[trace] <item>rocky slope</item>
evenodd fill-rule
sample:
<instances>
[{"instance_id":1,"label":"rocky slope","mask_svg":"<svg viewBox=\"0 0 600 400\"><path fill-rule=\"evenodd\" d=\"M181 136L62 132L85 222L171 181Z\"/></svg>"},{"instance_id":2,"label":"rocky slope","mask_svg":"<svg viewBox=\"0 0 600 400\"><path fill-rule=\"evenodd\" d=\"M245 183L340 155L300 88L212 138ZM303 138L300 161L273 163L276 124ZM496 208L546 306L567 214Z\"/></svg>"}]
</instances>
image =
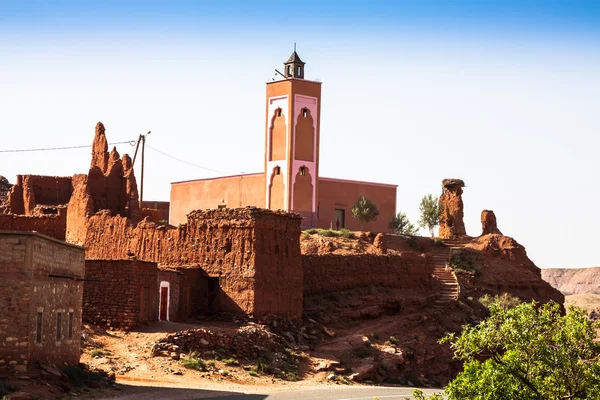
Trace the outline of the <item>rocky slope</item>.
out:
<instances>
[{"instance_id":1,"label":"rocky slope","mask_svg":"<svg viewBox=\"0 0 600 400\"><path fill-rule=\"evenodd\" d=\"M600 294L600 267L594 267L590 268L566 269L542 269L542 278L564 294L568 295L590 293Z\"/></svg>"}]
</instances>

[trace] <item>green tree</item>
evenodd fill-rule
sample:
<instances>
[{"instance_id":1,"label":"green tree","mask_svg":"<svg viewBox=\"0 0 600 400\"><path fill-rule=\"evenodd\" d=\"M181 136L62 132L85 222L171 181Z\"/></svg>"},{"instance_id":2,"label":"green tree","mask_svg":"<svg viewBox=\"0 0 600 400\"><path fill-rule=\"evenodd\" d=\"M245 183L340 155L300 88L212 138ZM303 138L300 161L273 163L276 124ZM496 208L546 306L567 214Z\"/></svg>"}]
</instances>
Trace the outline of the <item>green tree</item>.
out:
<instances>
[{"instance_id":1,"label":"green tree","mask_svg":"<svg viewBox=\"0 0 600 400\"><path fill-rule=\"evenodd\" d=\"M535 302L523 303L511 308L497 300L489 306L490 316L476 326L466 326L460 335L450 334L440 341L450 343L456 358L465 362L463 370L446 388L445 392L449 399L500 399L547 400L569 399L573 400L600 399L600 346L595 341L597 326L588 319L584 310L572 307L566 315L562 315L560 306L553 302L541 305Z\"/></svg>"},{"instance_id":2,"label":"green tree","mask_svg":"<svg viewBox=\"0 0 600 400\"><path fill-rule=\"evenodd\" d=\"M421 215L418 223L420 227L425 228L429 230L432 237L434 236L434 228L438 225L440 212L438 202L438 198L433 196L432 194L428 194L423 197L420 204L420 209Z\"/></svg>"},{"instance_id":3,"label":"green tree","mask_svg":"<svg viewBox=\"0 0 600 400\"><path fill-rule=\"evenodd\" d=\"M361 227L364 228L364 224L371 221L375 220L379 214L379 212L375 204L365 196L359 196L359 197L355 205L351 208L351 212L354 218L358 219L361 223Z\"/></svg>"},{"instance_id":4,"label":"green tree","mask_svg":"<svg viewBox=\"0 0 600 400\"><path fill-rule=\"evenodd\" d=\"M399 235L414 235L417 233L417 229L415 227L408 219L405 213L398 212L396 216L392 218L388 224L389 228L395 233Z\"/></svg>"}]
</instances>

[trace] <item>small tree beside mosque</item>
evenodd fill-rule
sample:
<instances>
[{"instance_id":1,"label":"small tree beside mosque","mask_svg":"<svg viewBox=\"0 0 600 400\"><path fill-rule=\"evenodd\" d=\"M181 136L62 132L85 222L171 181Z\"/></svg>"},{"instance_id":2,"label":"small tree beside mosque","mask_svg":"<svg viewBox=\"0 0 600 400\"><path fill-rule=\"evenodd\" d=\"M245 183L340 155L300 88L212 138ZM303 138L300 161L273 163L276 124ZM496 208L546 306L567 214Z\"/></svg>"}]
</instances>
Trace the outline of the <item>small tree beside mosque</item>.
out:
<instances>
[{"instance_id":1,"label":"small tree beside mosque","mask_svg":"<svg viewBox=\"0 0 600 400\"><path fill-rule=\"evenodd\" d=\"M379 214L379 212L375 204L365 196L360 196L355 204L351 209L352 216L361 222L361 229L364 229L364 225L369 222L376 220L376 219Z\"/></svg>"}]
</instances>

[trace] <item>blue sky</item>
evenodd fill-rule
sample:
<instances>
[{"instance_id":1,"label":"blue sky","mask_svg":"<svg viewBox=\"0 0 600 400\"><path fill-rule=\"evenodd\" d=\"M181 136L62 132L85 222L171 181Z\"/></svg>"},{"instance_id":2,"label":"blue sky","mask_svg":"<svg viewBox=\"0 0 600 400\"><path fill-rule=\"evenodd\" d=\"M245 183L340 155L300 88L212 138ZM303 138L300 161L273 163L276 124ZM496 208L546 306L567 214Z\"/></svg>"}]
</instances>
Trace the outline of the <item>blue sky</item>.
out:
<instances>
[{"instance_id":1,"label":"blue sky","mask_svg":"<svg viewBox=\"0 0 600 400\"><path fill-rule=\"evenodd\" d=\"M261 171L263 165L265 84L291 52L295 41L306 66L306 78L322 80L321 176L398 183L398 207L416 221L420 197L429 192L439 195L442 178L455 177L465 179L465 221L469 235L480 234L479 212L487 208L496 212L500 229L526 246L531 257L540 267L580 267L600 265L596 250L600 220L594 206L600 196L600 162L596 154L600 145L600 1L304 1L300 2L106 1L0 1L0 149L83 145L91 143L95 122L105 123L109 141L130 140L151 129L148 145L209 169L194 168L148 150L145 192L146 199L169 200L169 182L220 175L210 170L232 173ZM0 173L13 181L17 173L69 175L88 171L89 149L58 152L0 154ZM118 145L120 153L134 151L129 145Z\"/></svg>"}]
</instances>

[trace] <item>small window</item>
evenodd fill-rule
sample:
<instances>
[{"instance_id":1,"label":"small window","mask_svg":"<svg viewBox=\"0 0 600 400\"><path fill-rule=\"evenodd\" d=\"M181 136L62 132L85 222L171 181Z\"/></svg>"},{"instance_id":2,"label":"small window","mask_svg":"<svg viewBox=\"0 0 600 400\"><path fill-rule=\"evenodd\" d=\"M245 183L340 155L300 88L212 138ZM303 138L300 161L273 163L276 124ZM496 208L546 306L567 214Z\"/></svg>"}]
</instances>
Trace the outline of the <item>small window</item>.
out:
<instances>
[{"instance_id":1,"label":"small window","mask_svg":"<svg viewBox=\"0 0 600 400\"><path fill-rule=\"evenodd\" d=\"M298 66L297 69L297 76L301 76L301 66Z\"/></svg>"},{"instance_id":2,"label":"small window","mask_svg":"<svg viewBox=\"0 0 600 400\"><path fill-rule=\"evenodd\" d=\"M305 108L301 111L303 111L303 117L306 118L308 114L308 112L307 108Z\"/></svg>"},{"instance_id":3,"label":"small window","mask_svg":"<svg viewBox=\"0 0 600 400\"><path fill-rule=\"evenodd\" d=\"M68 338L69 340L73 339L73 334L74 316L74 312L70 311L68 315Z\"/></svg>"},{"instance_id":4,"label":"small window","mask_svg":"<svg viewBox=\"0 0 600 400\"><path fill-rule=\"evenodd\" d=\"M62 337L62 330L61 332L62 324L62 312L58 312L57 315L56 334L56 341L60 341Z\"/></svg>"},{"instance_id":5,"label":"small window","mask_svg":"<svg viewBox=\"0 0 600 400\"><path fill-rule=\"evenodd\" d=\"M282 110L283 109L279 108L277 110L277 116L280 117L282 116Z\"/></svg>"},{"instance_id":6,"label":"small window","mask_svg":"<svg viewBox=\"0 0 600 400\"><path fill-rule=\"evenodd\" d=\"M300 167L300 168L299 172L301 176L305 176L306 174L306 170L308 169L304 166Z\"/></svg>"},{"instance_id":7,"label":"small window","mask_svg":"<svg viewBox=\"0 0 600 400\"><path fill-rule=\"evenodd\" d=\"M42 343L42 337L43 317L43 312L37 312L36 337L36 343Z\"/></svg>"},{"instance_id":8,"label":"small window","mask_svg":"<svg viewBox=\"0 0 600 400\"><path fill-rule=\"evenodd\" d=\"M292 66L288 66L287 73L288 76L292 76Z\"/></svg>"},{"instance_id":9,"label":"small window","mask_svg":"<svg viewBox=\"0 0 600 400\"><path fill-rule=\"evenodd\" d=\"M279 166L278 166L276 167L275 168L275 175L279 175L281 174L281 170Z\"/></svg>"}]
</instances>

